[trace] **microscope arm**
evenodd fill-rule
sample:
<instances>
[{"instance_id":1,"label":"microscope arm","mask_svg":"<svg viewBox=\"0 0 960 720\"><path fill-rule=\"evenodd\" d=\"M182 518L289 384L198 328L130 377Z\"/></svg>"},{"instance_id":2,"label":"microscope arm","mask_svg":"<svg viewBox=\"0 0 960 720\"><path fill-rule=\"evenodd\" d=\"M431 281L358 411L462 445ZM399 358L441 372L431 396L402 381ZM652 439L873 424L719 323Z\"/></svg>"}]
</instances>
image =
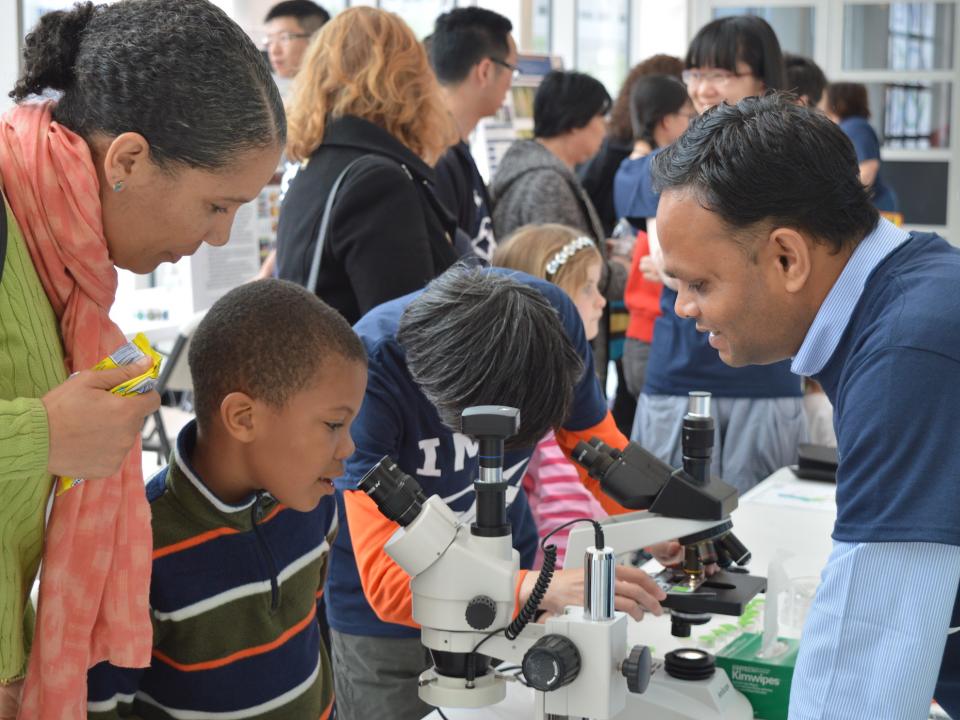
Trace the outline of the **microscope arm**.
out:
<instances>
[{"instance_id":1,"label":"microscope arm","mask_svg":"<svg viewBox=\"0 0 960 720\"><path fill-rule=\"evenodd\" d=\"M610 517L600 521L608 545L620 553L643 548L662 541L693 536L729 526L729 521L719 523L714 520L697 520L667 517L646 511L639 511L632 513ZM582 567L584 554L587 548L593 546L594 532L592 527L585 524L573 526L569 535L564 568Z\"/></svg>"}]
</instances>

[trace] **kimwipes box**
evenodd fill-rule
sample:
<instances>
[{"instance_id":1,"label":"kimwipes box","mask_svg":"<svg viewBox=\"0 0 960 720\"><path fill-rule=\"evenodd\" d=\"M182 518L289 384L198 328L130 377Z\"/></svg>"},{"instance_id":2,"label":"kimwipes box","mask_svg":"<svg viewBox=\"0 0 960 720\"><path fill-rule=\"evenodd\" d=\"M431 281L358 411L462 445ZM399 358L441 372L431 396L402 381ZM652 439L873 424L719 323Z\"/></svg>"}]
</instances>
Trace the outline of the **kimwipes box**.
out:
<instances>
[{"instance_id":1,"label":"kimwipes box","mask_svg":"<svg viewBox=\"0 0 960 720\"><path fill-rule=\"evenodd\" d=\"M735 688L746 696L754 710L754 718L765 720L787 720L791 682L799 647L798 639L778 638L778 652L772 657L760 657L762 635L754 633L745 633L734 640L716 654L716 665L724 669Z\"/></svg>"}]
</instances>

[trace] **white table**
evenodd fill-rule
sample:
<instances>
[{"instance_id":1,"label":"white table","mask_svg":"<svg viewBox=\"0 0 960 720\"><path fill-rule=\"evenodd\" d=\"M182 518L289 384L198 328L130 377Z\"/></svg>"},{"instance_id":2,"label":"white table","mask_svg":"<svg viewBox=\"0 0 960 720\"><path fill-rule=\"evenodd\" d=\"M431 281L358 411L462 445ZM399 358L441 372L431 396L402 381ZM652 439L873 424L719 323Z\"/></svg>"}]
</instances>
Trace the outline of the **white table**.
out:
<instances>
[{"instance_id":1,"label":"white table","mask_svg":"<svg viewBox=\"0 0 960 720\"><path fill-rule=\"evenodd\" d=\"M749 566L753 573L765 576L771 558L781 558L789 577L818 577L827 560L832 547L831 534L836 514L835 486L828 483L798 480L788 468L783 468L740 497L738 509L732 514L735 535L751 550L753 556ZM631 643L653 646L657 657L677 648L695 645L698 636L735 619L725 616L716 616L706 625L694 626L691 638L675 638L670 633L670 618L665 615L661 617L646 616L641 622L630 622L629 638ZM508 683L506 699L496 705L475 710L451 709L444 708L444 714L451 720L475 720L494 718L506 720L527 720L533 716L534 704L533 693L518 683ZM644 568L652 572L661 569L655 562ZM439 715L434 711L427 718L438 719ZM619 552L632 548L614 548Z\"/></svg>"}]
</instances>

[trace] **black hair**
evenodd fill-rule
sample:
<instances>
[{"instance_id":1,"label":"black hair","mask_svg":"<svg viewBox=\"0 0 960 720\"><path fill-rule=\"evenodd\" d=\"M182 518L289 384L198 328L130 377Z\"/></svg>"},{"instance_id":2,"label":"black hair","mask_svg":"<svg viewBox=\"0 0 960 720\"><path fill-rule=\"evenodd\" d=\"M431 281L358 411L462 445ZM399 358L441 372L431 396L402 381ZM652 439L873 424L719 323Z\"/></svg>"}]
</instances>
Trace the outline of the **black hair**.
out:
<instances>
[{"instance_id":1,"label":"black hair","mask_svg":"<svg viewBox=\"0 0 960 720\"><path fill-rule=\"evenodd\" d=\"M455 84L463 81L473 67L485 58L505 61L509 51L509 35L512 30L512 24L509 19L493 11L478 7L463 7L441 14L436 20L429 47L430 60L438 80L443 84Z\"/></svg>"},{"instance_id":2,"label":"black hair","mask_svg":"<svg viewBox=\"0 0 960 720\"><path fill-rule=\"evenodd\" d=\"M631 89L630 98L631 119L635 140L644 140L655 148L654 131L658 123L665 117L679 112L690 100L686 87L678 78L668 75L653 75L639 78Z\"/></svg>"},{"instance_id":3,"label":"black hair","mask_svg":"<svg viewBox=\"0 0 960 720\"><path fill-rule=\"evenodd\" d=\"M282 408L288 400L311 383L329 360L336 357L367 365L367 356L362 343L342 315L311 293L291 282L273 279L267 279L244 284L226 293L208 311L192 335L188 353L198 423L202 429L217 416L222 400L231 392L242 392L275 408Z\"/></svg>"},{"instance_id":4,"label":"black hair","mask_svg":"<svg viewBox=\"0 0 960 720\"><path fill-rule=\"evenodd\" d=\"M518 434L506 442L511 447L533 447L549 429L559 427L567 417L576 384L585 368L554 307L540 291L505 274L458 264L431 282L407 307L401 317L397 338L406 353L407 369L427 399L435 406L443 423L453 430L459 430L461 413L470 406L502 404L520 409L521 426Z\"/></svg>"},{"instance_id":5,"label":"black hair","mask_svg":"<svg viewBox=\"0 0 960 720\"><path fill-rule=\"evenodd\" d=\"M151 159L160 166L177 165L211 170L225 167L242 152L285 144L286 124L282 102L266 61L244 31L221 10L205 0L141 0L96 6L89 2L78 3L73 9L45 14L24 41L24 72L9 95L18 102L49 89L61 92L52 117L90 143L96 135L114 137L124 132L139 132L150 145Z\"/></svg>"},{"instance_id":6,"label":"black hair","mask_svg":"<svg viewBox=\"0 0 960 720\"><path fill-rule=\"evenodd\" d=\"M800 97L806 96L810 105L815 106L819 103L827 86L827 78L819 66L809 58L788 53L784 53L784 58L787 80L786 89Z\"/></svg>"},{"instance_id":7,"label":"black hair","mask_svg":"<svg viewBox=\"0 0 960 720\"><path fill-rule=\"evenodd\" d=\"M534 120L534 138L549 138L559 136L567 132L584 127L597 115L606 115L611 108L612 100L606 89L600 81L584 73L569 71L551 71L543 79L536 91L533 110Z\"/></svg>"},{"instance_id":8,"label":"black hair","mask_svg":"<svg viewBox=\"0 0 960 720\"><path fill-rule=\"evenodd\" d=\"M734 105L722 103L693 120L685 134L655 158L652 164L655 187L660 191L675 189L691 191L702 207L717 214L732 229L748 229L760 222L805 231L835 251L854 245L874 228L879 217L860 178L856 153L848 137L820 111L796 103L792 94L772 93L760 98L747 98Z\"/></svg>"},{"instance_id":9,"label":"black hair","mask_svg":"<svg viewBox=\"0 0 960 720\"><path fill-rule=\"evenodd\" d=\"M869 118L871 114L869 108L868 93L865 85L860 83L840 82L830 84L827 89L827 109L841 120L851 117L858 117Z\"/></svg>"},{"instance_id":10,"label":"black hair","mask_svg":"<svg viewBox=\"0 0 960 720\"><path fill-rule=\"evenodd\" d=\"M780 90L785 88L786 79L782 52L775 33L769 24L760 17L749 15L739 15L716 19L702 27L691 41L685 62L687 68L712 67L737 72L737 61L743 62L749 66L753 75L764 83L766 90Z\"/></svg>"},{"instance_id":11,"label":"black hair","mask_svg":"<svg viewBox=\"0 0 960 720\"><path fill-rule=\"evenodd\" d=\"M306 33L314 33L332 18L327 10L310 0L284 0L271 7L264 19L265 23L280 17L293 17Z\"/></svg>"}]
</instances>

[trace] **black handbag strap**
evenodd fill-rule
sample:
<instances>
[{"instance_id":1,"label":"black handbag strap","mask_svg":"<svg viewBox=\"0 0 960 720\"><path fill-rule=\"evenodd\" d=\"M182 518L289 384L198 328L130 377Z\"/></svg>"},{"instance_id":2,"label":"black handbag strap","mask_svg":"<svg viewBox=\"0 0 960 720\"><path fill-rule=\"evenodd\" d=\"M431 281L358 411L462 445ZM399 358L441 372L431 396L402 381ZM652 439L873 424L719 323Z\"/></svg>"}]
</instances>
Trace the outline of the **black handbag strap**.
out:
<instances>
[{"instance_id":1,"label":"black handbag strap","mask_svg":"<svg viewBox=\"0 0 960 720\"><path fill-rule=\"evenodd\" d=\"M351 169L368 156L364 155L353 159L341 172L337 177L327 197L316 240L314 252L306 285L307 289L315 292L321 264L321 257L327 234L333 205L340 186L345 177Z\"/></svg>"}]
</instances>

